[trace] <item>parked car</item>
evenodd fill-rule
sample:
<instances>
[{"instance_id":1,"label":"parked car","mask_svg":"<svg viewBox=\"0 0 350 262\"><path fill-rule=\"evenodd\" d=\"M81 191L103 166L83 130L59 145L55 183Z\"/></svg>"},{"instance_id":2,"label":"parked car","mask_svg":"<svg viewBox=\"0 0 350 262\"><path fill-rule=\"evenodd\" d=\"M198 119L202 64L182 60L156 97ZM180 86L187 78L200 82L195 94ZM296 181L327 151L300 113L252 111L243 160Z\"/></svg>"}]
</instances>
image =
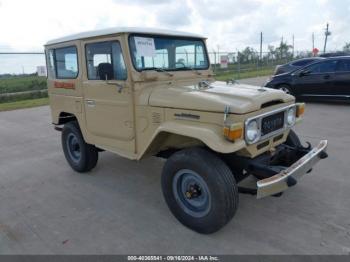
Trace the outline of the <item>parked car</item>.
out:
<instances>
[{"instance_id":1,"label":"parked car","mask_svg":"<svg viewBox=\"0 0 350 262\"><path fill-rule=\"evenodd\" d=\"M333 57L346 56L350 56L350 53L346 52L341 52L341 51L339 52L325 53L318 56L325 58Z\"/></svg>"},{"instance_id":2,"label":"parked car","mask_svg":"<svg viewBox=\"0 0 350 262\"><path fill-rule=\"evenodd\" d=\"M289 94L294 95L297 99L320 100L333 100L350 101L350 56L344 57L334 57L325 59L312 64L295 71L274 76L264 85L268 87L282 90Z\"/></svg>"},{"instance_id":3,"label":"parked car","mask_svg":"<svg viewBox=\"0 0 350 262\"><path fill-rule=\"evenodd\" d=\"M324 59L325 58L317 57L312 57L308 58L305 58L292 61L283 65L277 65L275 69L274 75L277 75L294 71L305 66L320 60Z\"/></svg>"},{"instance_id":4,"label":"parked car","mask_svg":"<svg viewBox=\"0 0 350 262\"><path fill-rule=\"evenodd\" d=\"M164 198L174 216L183 224L198 232L208 234L217 231L231 220L237 210L239 202L239 183L246 178L252 182L250 191L259 198L276 195L297 184L298 179L308 173L319 160L326 157L327 140L323 140L314 148L304 147L292 129L303 118L305 103L295 103L294 97L277 90L215 81L210 64L204 37L196 34L156 29L138 28L114 28L77 34L50 41L45 47L48 72L48 86L52 119L56 130L60 131L63 151L69 165L77 172L89 172L97 165L99 155L105 150L113 152L132 160L155 156L167 159L163 167L161 182Z\"/></svg>"}]
</instances>

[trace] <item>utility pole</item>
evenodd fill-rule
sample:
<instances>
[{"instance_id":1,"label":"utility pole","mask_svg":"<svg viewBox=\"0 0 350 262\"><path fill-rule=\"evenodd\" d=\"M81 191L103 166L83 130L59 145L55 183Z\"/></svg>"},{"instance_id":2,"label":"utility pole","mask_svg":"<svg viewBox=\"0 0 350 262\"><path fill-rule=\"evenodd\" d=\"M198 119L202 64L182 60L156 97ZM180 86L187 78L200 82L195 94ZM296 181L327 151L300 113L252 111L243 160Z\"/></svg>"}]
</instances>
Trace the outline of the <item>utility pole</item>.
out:
<instances>
[{"instance_id":1,"label":"utility pole","mask_svg":"<svg viewBox=\"0 0 350 262\"><path fill-rule=\"evenodd\" d=\"M314 42L315 38L314 40L314 33L312 33L312 49L313 51L315 47Z\"/></svg>"},{"instance_id":2,"label":"utility pole","mask_svg":"<svg viewBox=\"0 0 350 262\"><path fill-rule=\"evenodd\" d=\"M294 46L295 42L294 35L293 33L292 40L292 56L294 59L294 49L295 51Z\"/></svg>"},{"instance_id":3,"label":"utility pole","mask_svg":"<svg viewBox=\"0 0 350 262\"><path fill-rule=\"evenodd\" d=\"M325 30L325 38L324 49L324 53L326 53L326 50L328 37L329 35L330 37L331 33L329 30L329 24L328 22Z\"/></svg>"},{"instance_id":4,"label":"utility pole","mask_svg":"<svg viewBox=\"0 0 350 262\"><path fill-rule=\"evenodd\" d=\"M261 31L260 38L260 62L262 59L262 46L263 38L263 34Z\"/></svg>"},{"instance_id":5,"label":"utility pole","mask_svg":"<svg viewBox=\"0 0 350 262\"><path fill-rule=\"evenodd\" d=\"M213 47L214 59L214 72L216 72L216 52L214 48Z\"/></svg>"}]
</instances>

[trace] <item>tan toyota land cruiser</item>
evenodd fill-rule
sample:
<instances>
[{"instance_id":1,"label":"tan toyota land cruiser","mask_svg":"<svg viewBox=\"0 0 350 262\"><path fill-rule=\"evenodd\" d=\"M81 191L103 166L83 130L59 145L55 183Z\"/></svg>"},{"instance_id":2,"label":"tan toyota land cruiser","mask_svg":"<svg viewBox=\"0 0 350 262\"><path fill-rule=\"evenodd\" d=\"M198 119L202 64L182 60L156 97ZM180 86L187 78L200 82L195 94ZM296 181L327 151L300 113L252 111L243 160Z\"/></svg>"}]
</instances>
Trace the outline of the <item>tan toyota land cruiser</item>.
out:
<instances>
[{"instance_id":1,"label":"tan toyota land cruiser","mask_svg":"<svg viewBox=\"0 0 350 262\"><path fill-rule=\"evenodd\" d=\"M260 198L272 195L277 196L290 187L294 186L300 177L309 172L318 161L326 157L327 140L323 140L314 148L303 146L291 128L302 119L304 112L304 103L295 103L295 98L278 90L226 82L216 82L210 64L204 37L190 33L144 28L115 28L105 30L86 32L50 41L45 45L48 71L48 85L53 124L57 130L62 131L62 145L65 157L72 168L79 172L88 172L96 166L99 153L106 150L136 161L149 156L157 156L167 159L163 168L161 184L165 199L172 213L184 225L198 232L207 234L217 231L231 220L238 206L239 192L255 194Z\"/></svg>"}]
</instances>

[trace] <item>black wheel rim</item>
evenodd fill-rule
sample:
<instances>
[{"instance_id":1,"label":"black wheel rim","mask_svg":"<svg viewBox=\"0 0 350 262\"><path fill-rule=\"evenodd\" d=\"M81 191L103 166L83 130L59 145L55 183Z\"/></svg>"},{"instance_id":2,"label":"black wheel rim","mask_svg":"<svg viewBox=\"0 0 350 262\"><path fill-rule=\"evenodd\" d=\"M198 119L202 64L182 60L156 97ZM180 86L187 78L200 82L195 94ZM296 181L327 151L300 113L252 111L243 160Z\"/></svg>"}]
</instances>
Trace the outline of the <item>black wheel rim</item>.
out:
<instances>
[{"instance_id":1,"label":"black wheel rim","mask_svg":"<svg viewBox=\"0 0 350 262\"><path fill-rule=\"evenodd\" d=\"M195 172L191 170L186 169L182 169L177 172L174 177L173 184L173 190L175 198L177 202L183 211L190 215L194 217L203 217L209 213L211 206L211 195L207 185L203 178Z\"/></svg>"},{"instance_id":2,"label":"black wheel rim","mask_svg":"<svg viewBox=\"0 0 350 262\"><path fill-rule=\"evenodd\" d=\"M81 157L81 148L77 138L75 134L73 133L69 133L66 140L67 150L70 158L74 163L78 163L80 161Z\"/></svg>"},{"instance_id":3,"label":"black wheel rim","mask_svg":"<svg viewBox=\"0 0 350 262\"><path fill-rule=\"evenodd\" d=\"M280 90L284 91L286 94L291 94L290 90L286 87L280 87Z\"/></svg>"}]
</instances>

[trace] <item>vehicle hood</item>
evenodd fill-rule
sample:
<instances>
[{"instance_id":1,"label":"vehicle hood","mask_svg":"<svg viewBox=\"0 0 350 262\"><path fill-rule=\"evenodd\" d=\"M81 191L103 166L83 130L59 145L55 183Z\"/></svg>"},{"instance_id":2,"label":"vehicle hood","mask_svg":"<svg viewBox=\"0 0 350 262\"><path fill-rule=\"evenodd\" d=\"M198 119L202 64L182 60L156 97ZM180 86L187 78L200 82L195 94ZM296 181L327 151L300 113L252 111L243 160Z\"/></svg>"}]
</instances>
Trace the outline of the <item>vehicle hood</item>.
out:
<instances>
[{"instance_id":1,"label":"vehicle hood","mask_svg":"<svg viewBox=\"0 0 350 262\"><path fill-rule=\"evenodd\" d=\"M192 85L184 85L180 86L172 85L154 87L149 97L148 102L150 106L186 109L213 112L224 112L225 107L229 105L231 113L239 114L243 114L255 111L261 109L264 104L271 102L289 102L294 100L294 97L286 94L282 91L273 89L242 84L227 84L224 82L214 82L203 88L198 86L198 84Z\"/></svg>"}]
</instances>

